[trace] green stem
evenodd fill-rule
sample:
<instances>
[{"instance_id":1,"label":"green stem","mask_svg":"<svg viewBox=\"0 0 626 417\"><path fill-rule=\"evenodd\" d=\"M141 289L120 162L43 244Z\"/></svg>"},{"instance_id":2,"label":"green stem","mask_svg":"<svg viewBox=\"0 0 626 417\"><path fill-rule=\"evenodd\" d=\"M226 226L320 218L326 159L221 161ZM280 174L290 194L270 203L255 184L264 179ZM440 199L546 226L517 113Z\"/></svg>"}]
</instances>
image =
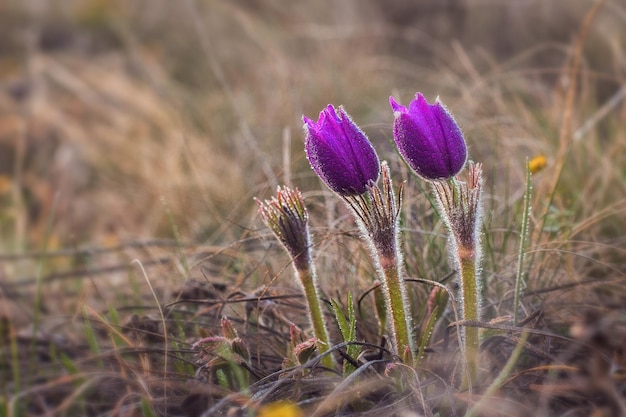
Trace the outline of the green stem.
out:
<instances>
[{"instance_id":1,"label":"green stem","mask_svg":"<svg viewBox=\"0 0 626 417\"><path fill-rule=\"evenodd\" d=\"M520 236L520 243L518 257L518 267L516 275L513 307L514 315L513 321L515 326L518 324L518 315L520 304L520 300L521 294L526 285L524 269L529 235L529 225L531 197L531 173L529 164L527 159L526 164L526 182L523 206L522 221Z\"/></svg>"},{"instance_id":2,"label":"green stem","mask_svg":"<svg viewBox=\"0 0 626 417\"><path fill-rule=\"evenodd\" d=\"M396 256L386 256L379 253L379 260L384 277L384 288L386 291L387 310L391 313L392 328L394 340L398 355L408 364L412 364L414 350L412 344L412 340L411 331L407 317L405 298L402 289L403 281L402 283ZM405 355L407 348L409 349L409 354Z\"/></svg>"},{"instance_id":3,"label":"green stem","mask_svg":"<svg viewBox=\"0 0 626 417\"><path fill-rule=\"evenodd\" d=\"M462 248L458 248L459 263L460 267L463 307L463 320L476 322L480 320L479 313L478 290L477 283L475 254L473 250L465 250ZM464 346L467 363L469 380L472 382L476 381L478 372L479 352L479 328L472 326L466 326L464 329Z\"/></svg>"},{"instance_id":4,"label":"green stem","mask_svg":"<svg viewBox=\"0 0 626 417\"><path fill-rule=\"evenodd\" d=\"M316 285L314 275L310 268L296 269L297 274L303 287L309 310L310 320L313 326L315 336L318 340L318 349L320 353L324 353L328 351L330 347L330 339L326 328L324 319L319 300L320 300L318 289ZM331 355L326 355L322 360L323 365L331 369L333 368L333 361Z\"/></svg>"}]
</instances>

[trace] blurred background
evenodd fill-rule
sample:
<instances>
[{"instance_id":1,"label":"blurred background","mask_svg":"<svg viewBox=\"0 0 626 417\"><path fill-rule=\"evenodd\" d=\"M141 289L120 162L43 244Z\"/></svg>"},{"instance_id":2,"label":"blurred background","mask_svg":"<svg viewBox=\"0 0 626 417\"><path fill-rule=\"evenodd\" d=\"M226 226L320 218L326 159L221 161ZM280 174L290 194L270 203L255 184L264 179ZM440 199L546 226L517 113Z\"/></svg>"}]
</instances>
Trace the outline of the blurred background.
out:
<instances>
[{"instance_id":1,"label":"blurred background","mask_svg":"<svg viewBox=\"0 0 626 417\"><path fill-rule=\"evenodd\" d=\"M526 158L544 155L549 162L536 188L552 185L561 161L565 166L558 184L564 191L553 200L557 219L575 209L582 219L604 206L623 201L625 194L624 87L626 83L626 1L605 0L585 29L585 17L596 3L589 0L305 0L2 0L0 6L0 251L13 252L49 248L115 244L124 240L180 237L189 241L223 243L257 223L252 197L268 198L279 184L297 186L309 196L325 190L310 170L303 152L302 113L314 119L326 104L342 105L370 136L382 157L396 162L392 166L408 178L389 143L393 118L387 99L392 94L405 104L420 90L432 102L438 95L456 116L465 133L473 159L484 163L491 195L521 196ZM593 203L572 209L571 203L586 193L593 193ZM566 102L573 74L577 79L574 104ZM604 231L610 235L618 232L625 223L615 219ZM575 74L567 68L577 58Z\"/></svg>"},{"instance_id":2,"label":"blurred background","mask_svg":"<svg viewBox=\"0 0 626 417\"><path fill-rule=\"evenodd\" d=\"M380 341L370 292L377 273L346 207L314 174L304 155L302 114L314 119L327 104L342 105L369 136L381 158L388 160L396 187L405 180L401 222L405 275L455 285L446 247L446 230L429 200L429 186L409 173L393 147L390 95L406 105L419 90L432 103L438 96L455 116L466 137L471 159L484 165L484 222L481 278L484 283L483 317L504 324L515 310L532 321L522 325L565 336L578 326L585 350L534 334L528 354L550 362L520 361L525 377L509 379L520 387L520 415L539 415L530 411L556 392L559 414L573 415L572 401L558 399L590 379L578 404L611 403L613 397L595 389L623 382L623 363L609 366L606 357L623 361L626 255L626 0L0 0L0 392L0 409L6 403L9 415L103 415L113 407L117 415L161 415L143 406L162 410L193 400L201 372L191 345L200 337L221 334L219 316L230 316L256 356L271 354L257 375L263 375L283 363L290 323L307 319L289 259L259 218L254 198L269 199L281 184L301 189L311 217L315 261L324 297L347 305L347 293L358 299L358 340ZM432 294L430 285L410 284L414 322L426 326L425 302ZM521 239L527 159L534 163L527 245ZM492 373L504 365L518 339L514 334L486 348L496 353ZM541 387L540 368L567 385ZM583 371L561 380L575 353ZM587 371L587 364L598 364L602 371ZM576 415L601 415L587 408ZM524 297L515 304L516 286ZM438 380L438 358L431 374ZM433 344L444 339L435 330ZM507 397L506 413L514 409Z\"/></svg>"}]
</instances>

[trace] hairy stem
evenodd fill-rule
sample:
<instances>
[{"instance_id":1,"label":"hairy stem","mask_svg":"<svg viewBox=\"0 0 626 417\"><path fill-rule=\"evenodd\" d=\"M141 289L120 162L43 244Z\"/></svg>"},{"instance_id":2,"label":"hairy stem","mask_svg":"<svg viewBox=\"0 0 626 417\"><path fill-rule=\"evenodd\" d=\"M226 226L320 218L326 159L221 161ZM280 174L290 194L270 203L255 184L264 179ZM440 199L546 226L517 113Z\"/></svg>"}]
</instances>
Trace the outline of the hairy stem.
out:
<instances>
[{"instance_id":1,"label":"hairy stem","mask_svg":"<svg viewBox=\"0 0 626 417\"><path fill-rule=\"evenodd\" d=\"M296 271L304 290L305 296L308 306L309 313L315 336L318 340L317 346L320 353L324 353L328 351L330 347L330 339L326 327L320 303L319 291L315 282L314 273L308 268L297 268ZM333 369L333 361L331 355L327 355L322 360L322 364L329 368Z\"/></svg>"},{"instance_id":2,"label":"hairy stem","mask_svg":"<svg viewBox=\"0 0 626 417\"><path fill-rule=\"evenodd\" d=\"M529 226L531 198L531 190L532 186L531 179L531 169L527 160L526 167L526 182L523 206L522 221L520 236L520 243L518 257L518 265L515 282L515 287L513 307L514 315L514 324L518 325L518 314L520 306L521 293L526 286L526 275L524 271L526 255L529 237Z\"/></svg>"},{"instance_id":3,"label":"hairy stem","mask_svg":"<svg viewBox=\"0 0 626 417\"><path fill-rule=\"evenodd\" d=\"M387 310L391 315L392 329L394 340L398 355L409 364L413 362L413 355L411 331L406 310L405 309L407 305L403 289L403 285L396 256L385 256L384 254L378 253L380 265L384 276L384 288L386 295Z\"/></svg>"},{"instance_id":4,"label":"hairy stem","mask_svg":"<svg viewBox=\"0 0 626 417\"><path fill-rule=\"evenodd\" d=\"M461 279L461 286L463 305L463 320L476 322L480 320L479 311L479 300L476 271L476 262L475 255L473 250L465 250L459 247L458 251ZM466 326L464 330L464 347L470 381L475 382L478 372L479 350L479 328L472 326Z\"/></svg>"}]
</instances>

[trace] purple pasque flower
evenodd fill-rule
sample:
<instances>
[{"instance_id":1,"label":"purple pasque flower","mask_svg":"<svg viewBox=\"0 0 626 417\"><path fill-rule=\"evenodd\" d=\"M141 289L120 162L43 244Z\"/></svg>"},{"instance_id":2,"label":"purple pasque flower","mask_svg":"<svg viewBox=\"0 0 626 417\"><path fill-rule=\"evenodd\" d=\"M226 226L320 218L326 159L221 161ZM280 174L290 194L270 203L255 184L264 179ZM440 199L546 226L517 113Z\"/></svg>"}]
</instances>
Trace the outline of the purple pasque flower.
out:
<instances>
[{"instance_id":1,"label":"purple pasque flower","mask_svg":"<svg viewBox=\"0 0 626 417\"><path fill-rule=\"evenodd\" d=\"M467 157L467 150L463 134L449 111L438 100L433 104L429 104L421 93L417 93L415 99L411 101L408 108L396 102L392 96L389 101L395 115L394 130L394 139L400 153L411 168L419 175L428 180L439 180L451 178L458 174L465 164Z\"/></svg>"},{"instance_id":2,"label":"purple pasque flower","mask_svg":"<svg viewBox=\"0 0 626 417\"><path fill-rule=\"evenodd\" d=\"M340 195L347 196L362 194L367 190L367 186L377 181L380 173L380 163L377 155L372 145L364 133L351 119L341 106L337 111L330 103L320 114L317 123L303 115L305 135L305 151L310 164L319 177L326 183L328 187Z\"/></svg>"}]
</instances>

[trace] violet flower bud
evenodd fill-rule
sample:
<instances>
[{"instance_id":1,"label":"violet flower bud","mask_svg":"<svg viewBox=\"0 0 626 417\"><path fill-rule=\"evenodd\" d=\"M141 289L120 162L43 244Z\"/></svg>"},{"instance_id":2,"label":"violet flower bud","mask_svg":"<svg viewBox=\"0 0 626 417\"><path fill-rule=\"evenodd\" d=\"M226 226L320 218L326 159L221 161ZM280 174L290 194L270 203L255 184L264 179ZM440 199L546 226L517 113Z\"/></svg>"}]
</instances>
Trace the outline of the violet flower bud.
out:
<instances>
[{"instance_id":1,"label":"violet flower bud","mask_svg":"<svg viewBox=\"0 0 626 417\"><path fill-rule=\"evenodd\" d=\"M292 258L296 277L302 286L308 306L309 316L315 335L315 345L320 354L328 351L331 345L320 303L320 293L311 254L311 245L308 224L308 214L301 194L297 189L283 188L278 187L277 196L263 202L256 200L259 205L259 213L265 223L275 234ZM327 354L320 360L325 367L333 369L333 357ZM296 336L292 333L292 339ZM292 332L296 331L292 327Z\"/></svg>"},{"instance_id":2,"label":"violet flower bud","mask_svg":"<svg viewBox=\"0 0 626 417\"><path fill-rule=\"evenodd\" d=\"M411 168L419 175L428 180L440 180L454 177L462 170L467 158L467 149L462 132L449 111L437 100L435 104L429 104L421 93L417 93L415 99L411 101L408 108L397 103L392 96L389 101L395 115L394 130L394 139L400 153Z\"/></svg>"},{"instance_id":3,"label":"violet flower bud","mask_svg":"<svg viewBox=\"0 0 626 417\"><path fill-rule=\"evenodd\" d=\"M332 105L328 105L320 114L317 123L303 115L305 135L305 150L310 164L319 177L325 182L330 189L343 196L359 195L365 192L370 184L376 182L380 173L380 163L377 155L372 145L362 130L355 124L341 106L337 111Z\"/></svg>"}]
</instances>

